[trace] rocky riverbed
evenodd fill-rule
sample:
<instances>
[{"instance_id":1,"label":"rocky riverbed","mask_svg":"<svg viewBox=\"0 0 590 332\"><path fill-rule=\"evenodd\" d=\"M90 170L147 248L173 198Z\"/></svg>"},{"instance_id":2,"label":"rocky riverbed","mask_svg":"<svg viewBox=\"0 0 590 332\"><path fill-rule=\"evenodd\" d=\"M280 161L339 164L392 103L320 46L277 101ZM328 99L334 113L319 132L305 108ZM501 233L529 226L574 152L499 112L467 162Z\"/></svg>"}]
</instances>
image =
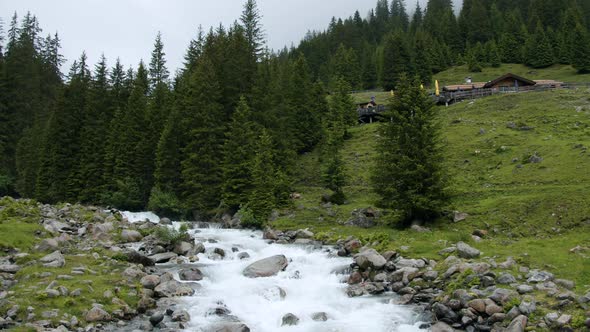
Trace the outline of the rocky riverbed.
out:
<instances>
[{"instance_id":1,"label":"rocky riverbed","mask_svg":"<svg viewBox=\"0 0 590 332\"><path fill-rule=\"evenodd\" d=\"M497 262L470 245L460 242L441 251L439 260L404 257L395 251L379 252L351 237L329 246L315 240L315 235L307 229L285 232L268 229L264 232L230 229L204 223L174 223L167 219L144 213L135 214L76 205L49 206L30 201L3 198L0 202L2 222L14 225L16 241L11 246L4 245L0 257L0 328L25 327L40 331L178 331L374 331L542 331L546 330L579 331L590 326L590 293L577 294L574 281L558 279L549 271L531 269L511 259ZM27 231L21 234L16 231L27 222ZM29 232L32 239L20 238Z\"/></svg>"}]
</instances>

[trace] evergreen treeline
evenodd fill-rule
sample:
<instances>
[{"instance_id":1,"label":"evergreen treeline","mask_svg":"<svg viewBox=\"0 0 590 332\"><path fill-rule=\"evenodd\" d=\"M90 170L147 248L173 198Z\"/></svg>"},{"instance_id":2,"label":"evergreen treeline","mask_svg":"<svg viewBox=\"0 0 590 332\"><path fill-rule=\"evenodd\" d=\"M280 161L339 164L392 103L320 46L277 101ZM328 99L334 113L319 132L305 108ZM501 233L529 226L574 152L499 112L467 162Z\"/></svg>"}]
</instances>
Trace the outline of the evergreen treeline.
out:
<instances>
[{"instance_id":1,"label":"evergreen treeline","mask_svg":"<svg viewBox=\"0 0 590 332\"><path fill-rule=\"evenodd\" d=\"M333 83L337 77L344 77L354 90L378 88L393 89L402 73L419 76L422 83L430 85L434 74L455 65L468 64L471 71L479 71L486 66L498 66L502 63L520 63L539 69L555 64L571 64L580 72L590 72L589 32L590 22L590 2L579 0L465 0L457 16L450 0L428 0L426 8L421 8L418 3L413 10L408 10L403 0L378 0L376 7L364 19L359 12L344 20L333 18L327 30L322 32L309 32L294 52L304 54L313 73L325 83Z\"/></svg>"},{"instance_id":2,"label":"evergreen treeline","mask_svg":"<svg viewBox=\"0 0 590 332\"><path fill-rule=\"evenodd\" d=\"M61 75L60 40L58 34L43 36L36 17L28 13L20 20L15 14L6 27L0 23L0 194L31 197L50 203L65 201L111 205L127 209L151 209L171 216L189 212L206 217L225 211L241 211L251 225L260 224L275 207L288 203L296 157L318 146L322 148L323 180L325 187L332 190L334 203L345 200L343 166L338 152L347 134L347 127L356 122L353 102L348 94L351 89L382 87L392 90L407 73L428 84L433 74L455 64L468 63L474 69L503 62L518 62L541 68L557 62L573 64L580 72L590 71L589 39L590 7L587 2L540 0L466 0L458 18L453 12L450 0L430 0L424 10L419 7L410 16L403 0L379 0L375 9L364 19L357 13L345 21L333 19L327 31L310 33L297 48L273 53L265 50L260 19L255 0L247 0L241 19L228 28L221 26L206 32L200 29L186 51L184 66L172 76L168 70L161 35L156 36L149 63L140 62L136 68L124 68L118 60L111 65L104 56L96 65L89 64L84 53L73 63L67 75Z\"/></svg>"},{"instance_id":3,"label":"evergreen treeline","mask_svg":"<svg viewBox=\"0 0 590 332\"><path fill-rule=\"evenodd\" d=\"M75 61L65 78L60 73L59 36L41 37L37 18L28 13L20 22L15 15L8 29L6 47L0 54L0 195L17 195L36 198L44 202L74 201L105 204L127 209L151 209L170 215L180 215L188 211L206 217L225 211L237 211L240 207L255 218L249 222L258 223L265 219L272 209L289 201L294 161L298 154L309 151L324 139L325 126L326 92L322 84L316 82L305 57L285 53L273 54L264 50L262 28L255 0L248 0L240 21L227 28L220 26L207 32L200 30L187 49L183 68L173 77L167 68L163 43L160 34L156 37L150 61L125 70L118 60L110 67L104 57L92 68L83 54ZM350 102L342 112L354 115L354 105Z\"/></svg>"}]
</instances>

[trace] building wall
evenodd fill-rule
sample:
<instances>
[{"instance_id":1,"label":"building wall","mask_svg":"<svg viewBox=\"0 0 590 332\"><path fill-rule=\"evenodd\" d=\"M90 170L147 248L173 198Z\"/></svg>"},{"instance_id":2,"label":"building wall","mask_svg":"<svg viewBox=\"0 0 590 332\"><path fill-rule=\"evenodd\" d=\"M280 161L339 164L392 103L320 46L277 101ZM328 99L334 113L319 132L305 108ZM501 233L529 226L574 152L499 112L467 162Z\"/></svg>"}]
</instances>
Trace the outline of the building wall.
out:
<instances>
[{"instance_id":1,"label":"building wall","mask_svg":"<svg viewBox=\"0 0 590 332\"><path fill-rule=\"evenodd\" d=\"M495 84L492 88L509 87L515 87L515 79L513 78L507 78ZM529 86L531 85L521 81L518 81L518 86L520 87L525 86Z\"/></svg>"}]
</instances>

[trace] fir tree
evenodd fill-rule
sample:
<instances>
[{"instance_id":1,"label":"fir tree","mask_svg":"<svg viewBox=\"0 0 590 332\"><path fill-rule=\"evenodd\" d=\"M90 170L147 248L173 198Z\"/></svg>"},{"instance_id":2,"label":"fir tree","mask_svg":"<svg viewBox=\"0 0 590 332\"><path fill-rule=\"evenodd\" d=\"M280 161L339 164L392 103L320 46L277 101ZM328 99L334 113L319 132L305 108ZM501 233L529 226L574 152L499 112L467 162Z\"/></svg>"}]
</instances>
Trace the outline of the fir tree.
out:
<instances>
[{"instance_id":1,"label":"fir tree","mask_svg":"<svg viewBox=\"0 0 590 332\"><path fill-rule=\"evenodd\" d=\"M199 60L195 72L191 75L188 87L186 105L190 118L188 128L188 135L186 145L183 149L183 157L181 163L181 170L183 193L182 198L189 209L202 216L210 216L218 206L221 199L222 169L220 160L224 137L224 112L221 102L219 81L214 71L211 61L206 57Z\"/></svg>"},{"instance_id":2,"label":"fir tree","mask_svg":"<svg viewBox=\"0 0 590 332\"><path fill-rule=\"evenodd\" d=\"M244 30L251 54L258 58L260 57L264 46L264 31L261 24L262 17L257 6L256 0L247 0L244 5L244 9L240 18Z\"/></svg>"},{"instance_id":3,"label":"fir tree","mask_svg":"<svg viewBox=\"0 0 590 332\"><path fill-rule=\"evenodd\" d=\"M226 135L226 139L223 148L223 179L222 194L224 204L232 210L236 210L241 205L247 203L253 187L253 183L251 171L251 163L255 153L258 128L257 124L252 121L252 113L247 103L246 99L242 97L233 116Z\"/></svg>"},{"instance_id":4,"label":"fir tree","mask_svg":"<svg viewBox=\"0 0 590 332\"><path fill-rule=\"evenodd\" d=\"M579 43L577 47L574 48L573 52L572 65L580 74L585 73L590 73L590 35L586 29L580 24L578 24L574 32L575 40Z\"/></svg>"},{"instance_id":5,"label":"fir tree","mask_svg":"<svg viewBox=\"0 0 590 332\"><path fill-rule=\"evenodd\" d=\"M384 41L383 62L382 78L383 82L383 88L387 91L395 89L400 78L404 73L408 74L412 73L411 62L412 58L405 34L404 35L400 30L387 36Z\"/></svg>"},{"instance_id":6,"label":"fir tree","mask_svg":"<svg viewBox=\"0 0 590 332\"><path fill-rule=\"evenodd\" d=\"M274 148L271 137L267 130L263 129L256 144L255 153L251 165L251 169L253 189L248 201L247 206L253 213L259 227L263 225L264 221L268 218L272 210L276 206L276 202L274 194L276 185L276 179L277 169L275 165L275 159Z\"/></svg>"},{"instance_id":7,"label":"fir tree","mask_svg":"<svg viewBox=\"0 0 590 332\"><path fill-rule=\"evenodd\" d=\"M403 224L406 225L415 220L429 221L438 216L447 201L447 196L445 192L445 175L440 140L440 131L435 120L435 112L431 98L420 87L419 81L410 82L403 76L399 84L397 92L391 101L389 116L392 120L382 124L378 144L378 153L372 178L374 190L381 198L381 204L385 207L397 209Z\"/></svg>"},{"instance_id":8,"label":"fir tree","mask_svg":"<svg viewBox=\"0 0 590 332\"><path fill-rule=\"evenodd\" d=\"M555 59L552 46L543 28L539 22L534 34L529 36L526 45L526 64L534 68L545 68L550 66L555 63Z\"/></svg>"}]
</instances>

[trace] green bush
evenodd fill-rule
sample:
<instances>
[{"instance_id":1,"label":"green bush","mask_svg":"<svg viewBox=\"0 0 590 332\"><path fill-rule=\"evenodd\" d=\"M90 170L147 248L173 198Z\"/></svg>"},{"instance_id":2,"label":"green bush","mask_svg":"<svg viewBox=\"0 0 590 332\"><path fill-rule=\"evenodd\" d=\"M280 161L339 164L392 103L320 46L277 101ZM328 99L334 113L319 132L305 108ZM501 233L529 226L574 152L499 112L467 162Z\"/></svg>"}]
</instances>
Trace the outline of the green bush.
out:
<instances>
[{"instance_id":1,"label":"green bush","mask_svg":"<svg viewBox=\"0 0 590 332\"><path fill-rule=\"evenodd\" d=\"M153 234L157 238L163 242L168 243L174 245L182 241L189 240L189 236L187 232L188 228L186 224L182 224L179 230L177 230L171 227L162 226L155 229Z\"/></svg>"},{"instance_id":2,"label":"green bush","mask_svg":"<svg viewBox=\"0 0 590 332\"><path fill-rule=\"evenodd\" d=\"M158 187L154 187L151 192L148 204L148 209L152 211L161 216L173 218L177 218L183 215L184 210L182 209L180 200L176 196L175 194L170 192L166 192L162 190Z\"/></svg>"},{"instance_id":3,"label":"green bush","mask_svg":"<svg viewBox=\"0 0 590 332\"><path fill-rule=\"evenodd\" d=\"M261 228L263 225L263 221L260 219L255 217L254 212L251 210L247 204L241 206L237 213L241 221L242 226L248 228Z\"/></svg>"}]
</instances>

